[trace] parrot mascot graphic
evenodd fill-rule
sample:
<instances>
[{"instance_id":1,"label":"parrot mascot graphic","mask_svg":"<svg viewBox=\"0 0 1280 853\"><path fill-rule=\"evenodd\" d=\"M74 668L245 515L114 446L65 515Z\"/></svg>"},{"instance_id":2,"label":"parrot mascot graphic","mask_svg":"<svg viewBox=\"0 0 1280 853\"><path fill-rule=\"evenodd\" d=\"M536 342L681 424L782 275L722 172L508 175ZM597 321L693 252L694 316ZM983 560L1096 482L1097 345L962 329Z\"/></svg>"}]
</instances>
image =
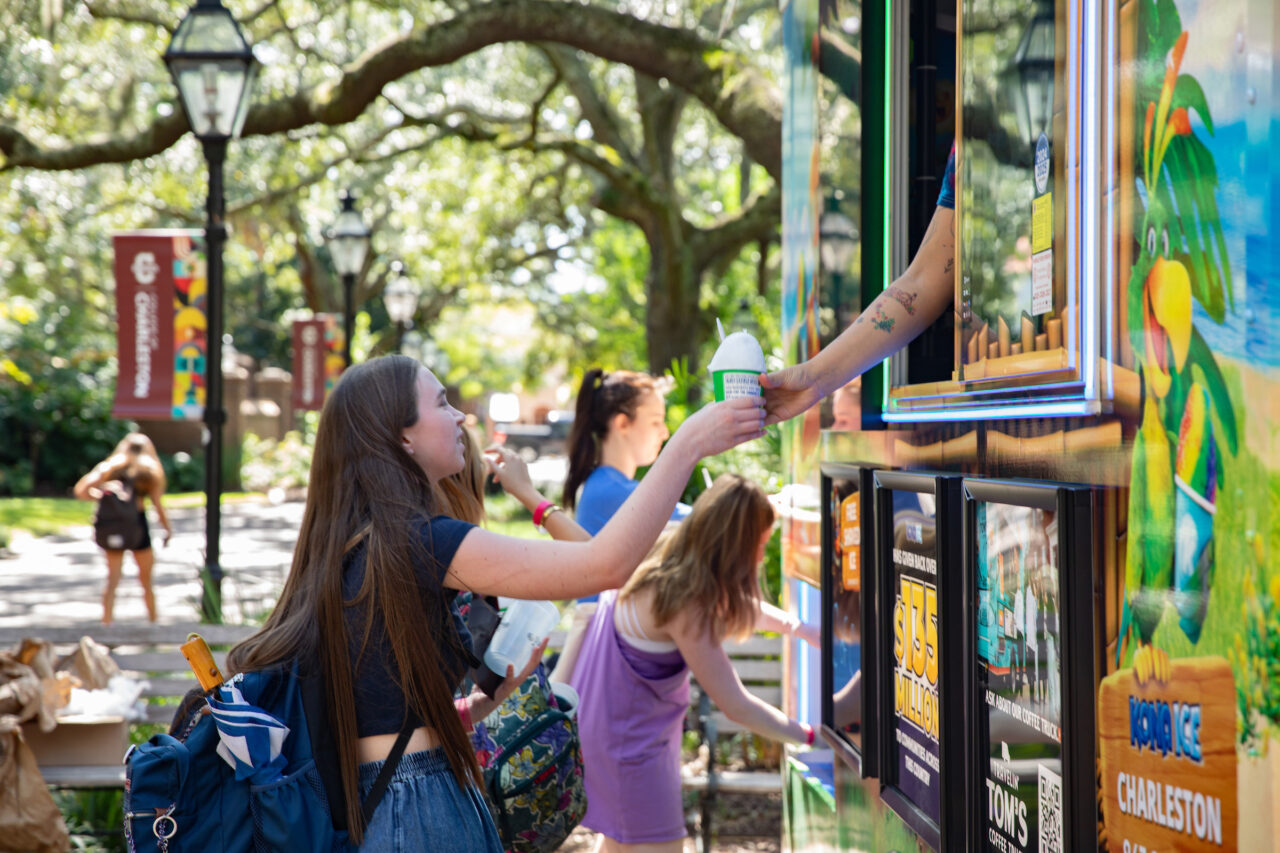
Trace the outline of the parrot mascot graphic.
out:
<instances>
[{"instance_id":1,"label":"parrot mascot graphic","mask_svg":"<svg viewBox=\"0 0 1280 853\"><path fill-rule=\"evenodd\" d=\"M1234 408L1214 356L1193 323L1193 299L1218 323L1225 317L1226 300L1233 300L1225 243L1215 196L1217 178L1211 154L1192 129L1188 109L1196 111L1210 135L1214 129L1203 91L1194 77L1178 74L1188 41L1171 0L1146 2L1149 50L1165 60L1157 97L1146 102L1142 123L1142 192L1136 193L1139 250L1127 289L1129 335L1143 380L1144 395L1140 425L1133 446L1125 575L1117 665L1130 638L1137 639L1132 666L1139 682L1167 681L1172 670L1167 652L1153 645L1153 634L1171 603L1176 611L1178 626L1193 644L1198 642L1207 609L1214 562L1213 521L1222 474L1220 451L1237 452L1237 433ZM1153 94L1158 65L1138 92Z\"/></svg>"}]
</instances>

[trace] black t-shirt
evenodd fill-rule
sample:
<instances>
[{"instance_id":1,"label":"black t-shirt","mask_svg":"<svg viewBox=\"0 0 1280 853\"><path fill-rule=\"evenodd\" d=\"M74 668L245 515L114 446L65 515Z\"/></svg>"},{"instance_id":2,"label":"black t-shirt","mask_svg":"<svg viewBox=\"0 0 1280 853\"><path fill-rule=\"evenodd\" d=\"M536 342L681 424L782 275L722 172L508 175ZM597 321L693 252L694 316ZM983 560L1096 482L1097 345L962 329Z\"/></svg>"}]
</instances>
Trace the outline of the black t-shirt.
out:
<instances>
[{"instance_id":1,"label":"black t-shirt","mask_svg":"<svg viewBox=\"0 0 1280 853\"><path fill-rule=\"evenodd\" d=\"M444 576L462 541L475 525L445 516L437 516L422 522L417 531L426 553L435 557L415 565L418 587L415 592L421 598L426 622L433 626L435 643L440 654L442 671L451 687L457 687L468 668L477 664L471 653L471 638L456 604L456 591L444 587ZM397 733L401 730L406 706L404 694L398 683L395 663L382 618L375 616L368 647L362 660L357 658L364 632L363 608L347 607L345 615L350 641L349 653L353 666L358 737ZM343 576L344 600L353 601L361 586L366 566L366 551L362 543L348 556ZM415 726L422 723L414 717Z\"/></svg>"}]
</instances>

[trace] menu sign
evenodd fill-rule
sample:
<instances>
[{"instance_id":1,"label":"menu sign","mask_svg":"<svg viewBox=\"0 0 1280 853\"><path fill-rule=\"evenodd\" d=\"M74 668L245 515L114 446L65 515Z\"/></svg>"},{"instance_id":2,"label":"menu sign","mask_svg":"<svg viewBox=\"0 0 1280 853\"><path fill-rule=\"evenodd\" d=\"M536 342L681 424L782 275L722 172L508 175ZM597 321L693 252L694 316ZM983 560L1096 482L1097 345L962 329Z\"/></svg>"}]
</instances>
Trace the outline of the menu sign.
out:
<instances>
[{"instance_id":1,"label":"menu sign","mask_svg":"<svg viewBox=\"0 0 1280 853\"><path fill-rule=\"evenodd\" d=\"M892 569L889 592L893 597L892 622L892 647L894 728L892 737L897 787L931 820L940 824L939 669L938 622L939 604L935 550L936 520L933 496L895 489L892 494L893 518Z\"/></svg>"},{"instance_id":2,"label":"menu sign","mask_svg":"<svg viewBox=\"0 0 1280 853\"><path fill-rule=\"evenodd\" d=\"M1063 851L1062 710L1062 654L1056 512L1040 508L981 502L976 505L977 666L977 696L987 715L979 714L980 737L986 760L983 774L982 849L1013 853Z\"/></svg>"}]
</instances>

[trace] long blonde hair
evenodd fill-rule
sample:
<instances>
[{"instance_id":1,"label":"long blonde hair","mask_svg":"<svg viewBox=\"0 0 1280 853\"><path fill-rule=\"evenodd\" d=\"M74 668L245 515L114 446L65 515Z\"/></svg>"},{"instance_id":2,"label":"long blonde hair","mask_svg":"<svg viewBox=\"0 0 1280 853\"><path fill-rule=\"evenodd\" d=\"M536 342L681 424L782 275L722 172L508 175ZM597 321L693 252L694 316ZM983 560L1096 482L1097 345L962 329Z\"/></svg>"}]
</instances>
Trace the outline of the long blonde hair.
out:
<instances>
[{"instance_id":1,"label":"long blonde hair","mask_svg":"<svg viewBox=\"0 0 1280 853\"><path fill-rule=\"evenodd\" d=\"M652 588L652 613L657 624L662 627L688 606L694 607L695 624L705 624L715 640L748 635L754 626L759 599L757 551L763 535L774 523L775 513L760 485L736 474L723 474L697 499L688 517L672 533L664 534L618 595L622 599Z\"/></svg>"}]
</instances>

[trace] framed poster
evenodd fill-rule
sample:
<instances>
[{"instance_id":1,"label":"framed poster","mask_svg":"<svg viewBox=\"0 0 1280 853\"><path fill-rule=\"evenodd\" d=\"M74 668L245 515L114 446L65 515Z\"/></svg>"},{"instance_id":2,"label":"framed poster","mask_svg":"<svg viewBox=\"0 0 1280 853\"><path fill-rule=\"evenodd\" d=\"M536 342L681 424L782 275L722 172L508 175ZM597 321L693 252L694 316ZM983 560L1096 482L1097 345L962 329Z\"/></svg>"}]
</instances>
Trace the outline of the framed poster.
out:
<instances>
[{"instance_id":1,"label":"framed poster","mask_svg":"<svg viewBox=\"0 0 1280 853\"><path fill-rule=\"evenodd\" d=\"M941 850L943 838L951 842L965 838L966 758L964 743L968 714L962 670L963 569L960 557L961 530L960 477L944 475L879 471L873 473L875 502L877 608L882 617L877 624L877 669L881 727L880 771L882 799L933 848Z\"/></svg>"},{"instance_id":2,"label":"framed poster","mask_svg":"<svg viewBox=\"0 0 1280 853\"><path fill-rule=\"evenodd\" d=\"M966 679L972 699L972 786L977 798L976 849L1004 853L1056 853L1094 845L1097 814L1094 777L1093 650L1093 581L1092 498L1089 488L1064 485L966 479L963 485L965 505L965 585L971 603L966 642Z\"/></svg>"},{"instance_id":3,"label":"framed poster","mask_svg":"<svg viewBox=\"0 0 1280 853\"><path fill-rule=\"evenodd\" d=\"M876 659L876 608L874 566L874 533L871 495L873 491L872 469L854 464L825 463L820 466L822 502L822 687L822 734L835 753L866 777L878 775L876 681L871 669Z\"/></svg>"}]
</instances>

